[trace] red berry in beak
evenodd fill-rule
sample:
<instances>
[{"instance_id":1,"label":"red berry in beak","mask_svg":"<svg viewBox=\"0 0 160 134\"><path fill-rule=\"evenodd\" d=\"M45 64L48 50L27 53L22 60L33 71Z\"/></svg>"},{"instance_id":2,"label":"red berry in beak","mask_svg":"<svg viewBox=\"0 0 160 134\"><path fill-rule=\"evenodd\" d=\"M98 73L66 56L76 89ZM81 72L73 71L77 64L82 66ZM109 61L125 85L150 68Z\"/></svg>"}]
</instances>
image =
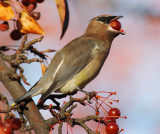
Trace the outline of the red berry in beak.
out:
<instances>
[{"instance_id":1,"label":"red berry in beak","mask_svg":"<svg viewBox=\"0 0 160 134\"><path fill-rule=\"evenodd\" d=\"M121 23L117 20L113 20L110 22L110 26L115 30L119 31L121 28Z\"/></svg>"}]
</instances>

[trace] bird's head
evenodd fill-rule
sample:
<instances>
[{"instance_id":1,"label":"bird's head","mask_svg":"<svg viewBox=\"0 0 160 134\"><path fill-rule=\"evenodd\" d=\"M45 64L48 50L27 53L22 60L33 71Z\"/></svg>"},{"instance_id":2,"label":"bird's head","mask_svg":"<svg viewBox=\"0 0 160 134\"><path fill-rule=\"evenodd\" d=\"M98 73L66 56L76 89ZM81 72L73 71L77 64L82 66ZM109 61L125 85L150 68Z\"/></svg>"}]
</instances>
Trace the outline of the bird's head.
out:
<instances>
[{"instance_id":1,"label":"bird's head","mask_svg":"<svg viewBox=\"0 0 160 134\"><path fill-rule=\"evenodd\" d=\"M121 28L121 23L117 20L119 19L123 17L124 16L117 16L105 15L102 15L98 16L92 19L91 20L89 24L85 34L91 35L92 36L96 36L97 38L104 39L104 40L109 39L113 40L114 38L120 34L124 35L125 33Z\"/></svg>"}]
</instances>

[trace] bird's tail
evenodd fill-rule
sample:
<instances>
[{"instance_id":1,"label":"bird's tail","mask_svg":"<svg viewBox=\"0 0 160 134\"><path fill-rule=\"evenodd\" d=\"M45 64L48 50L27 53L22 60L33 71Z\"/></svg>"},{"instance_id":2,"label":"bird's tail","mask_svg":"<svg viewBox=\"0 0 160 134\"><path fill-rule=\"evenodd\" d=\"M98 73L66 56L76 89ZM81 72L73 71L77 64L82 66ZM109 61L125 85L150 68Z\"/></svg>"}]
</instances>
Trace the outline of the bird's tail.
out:
<instances>
[{"instance_id":1,"label":"bird's tail","mask_svg":"<svg viewBox=\"0 0 160 134\"><path fill-rule=\"evenodd\" d=\"M30 90L25 94L21 97L15 101L15 104L17 104L26 99L31 98L34 93L38 91L34 89L35 90Z\"/></svg>"}]
</instances>

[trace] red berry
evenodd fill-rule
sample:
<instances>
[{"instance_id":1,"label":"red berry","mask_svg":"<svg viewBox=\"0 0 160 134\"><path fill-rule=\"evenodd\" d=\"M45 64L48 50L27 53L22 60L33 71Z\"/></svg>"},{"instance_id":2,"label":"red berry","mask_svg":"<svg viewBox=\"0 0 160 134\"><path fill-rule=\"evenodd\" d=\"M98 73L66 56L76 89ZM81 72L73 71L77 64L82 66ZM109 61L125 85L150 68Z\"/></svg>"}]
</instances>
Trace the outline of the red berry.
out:
<instances>
[{"instance_id":1,"label":"red berry","mask_svg":"<svg viewBox=\"0 0 160 134\"><path fill-rule=\"evenodd\" d=\"M31 3L36 3L38 1L36 0L27 0Z\"/></svg>"},{"instance_id":2,"label":"red berry","mask_svg":"<svg viewBox=\"0 0 160 134\"><path fill-rule=\"evenodd\" d=\"M5 120L5 124L8 123L6 124L10 124L10 122L11 118L10 120L9 118Z\"/></svg>"},{"instance_id":3,"label":"red berry","mask_svg":"<svg viewBox=\"0 0 160 134\"><path fill-rule=\"evenodd\" d=\"M11 127L5 126L1 126L0 129L0 134L12 134L12 130Z\"/></svg>"},{"instance_id":4,"label":"red berry","mask_svg":"<svg viewBox=\"0 0 160 134\"><path fill-rule=\"evenodd\" d=\"M28 8L26 8L28 12L32 12L37 6L37 3L31 3L26 7Z\"/></svg>"},{"instance_id":5,"label":"red berry","mask_svg":"<svg viewBox=\"0 0 160 134\"><path fill-rule=\"evenodd\" d=\"M28 0L22 0L22 4L27 7L30 3Z\"/></svg>"},{"instance_id":6,"label":"red berry","mask_svg":"<svg viewBox=\"0 0 160 134\"><path fill-rule=\"evenodd\" d=\"M121 28L121 23L117 20L113 20L110 22L110 26L114 29L119 31Z\"/></svg>"},{"instance_id":7,"label":"red berry","mask_svg":"<svg viewBox=\"0 0 160 134\"><path fill-rule=\"evenodd\" d=\"M1 117L0 120L0 127L2 127L4 125L2 121L1 122Z\"/></svg>"},{"instance_id":8,"label":"red berry","mask_svg":"<svg viewBox=\"0 0 160 134\"><path fill-rule=\"evenodd\" d=\"M110 122L116 123L116 118L112 117L106 117L106 119L109 123Z\"/></svg>"},{"instance_id":9,"label":"red berry","mask_svg":"<svg viewBox=\"0 0 160 134\"><path fill-rule=\"evenodd\" d=\"M6 7L11 6L7 3L4 2L0 3L4 6L2 7Z\"/></svg>"},{"instance_id":10,"label":"red berry","mask_svg":"<svg viewBox=\"0 0 160 134\"><path fill-rule=\"evenodd\" d=\"M117 108L111 108L108 113L109 116L114 116L117 120L121 114L120 110Z\"/></svg>"},{"instance_id":11,"label":"red berry","mask_svg":"<svg viewBox=\"0 0 160 134\"><path fill-rule=\"evenodd\" d=\"M0 29L1 31L5 31L9 29L9 25L7 21L6 21L1 24L0 25Z\"/></svg>"},{"instance_id":12,"label":"red berry","mask_svg":"<svg viewBox=\"0 0 160 134\"><path fill-rule=\"evenodd\" d=\"M43 0L37 0L37 3L41 3L45 1Z\"/></svg>"},{"instance_id":13,"label":"red berry","mask_svg":"<svg viewBox=\"0 0 160 134\"><path fill-rule=\"evenodd\" d=\"M112 122L110 123L106 126L106 133L109 134L117 134L119 130L119 126L115 123Z\"/></svg>"},{"instance_id":14,"label":"red berry","mask_svg":"<svg viewBox=\"0 0 160 134\"><path fill-rule=\"evenodd\" d=\"M32 12L32 15L35 20L38 20L40 17L40 12Z\"/></svg>"},{"instance_id":15,"label":"red berry","mask_svg":"<svg viewBox=\"0 0 160 134\"><path fill-rule=\"evenodd\" d=\"M22 35L19 30L13 30L10 34L11 39L15 40L19 40L22 36Z\"/></svg>"},{"instance_id":16,"label":"red berry","mask_svg":"<svg viewBox=\"0 0 160 134\"><path fill-rule=\"evenodd\" d=\"M21 128L21 124L22 124L21 120L17 118L13 118L15 119L10 119L10 125L13 130L17 130Z\"/></svg>"}]
</instances>

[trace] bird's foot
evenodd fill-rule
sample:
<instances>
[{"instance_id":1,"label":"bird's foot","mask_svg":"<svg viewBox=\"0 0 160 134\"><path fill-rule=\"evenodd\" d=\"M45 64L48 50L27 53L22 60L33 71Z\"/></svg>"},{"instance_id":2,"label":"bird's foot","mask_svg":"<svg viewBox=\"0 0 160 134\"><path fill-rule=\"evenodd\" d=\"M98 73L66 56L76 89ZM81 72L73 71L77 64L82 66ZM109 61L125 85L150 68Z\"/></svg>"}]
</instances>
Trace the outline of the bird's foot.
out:
<instances>
[{"instance_id":1,"label":"bird's foot","mask_svg":"<svg viewBox=\"0 0 160 134\"><path fill-rule=\"evenodd\" d=\"M48 109L54 109L59 110L60 108L61 107L57 104L56 106L51 105L53 104L47 105L45 105L43 101L39 100L37 106L39 109L47 110Z\"/></svg>"},{"instance_id":2,"label":"bird's foot","mask_svg":"<svg viewBox=\"0 0 160 134\"><path fill-rule=\"evenodd\" d=\"M96 92L88 92L83 90L79 88L77 88L78 91L83 92L86 96L88 103L92 104L90 103L92 103L91 100L91 95L95 93Z\"/></svg>"},{"instance_id":3,"label":"bird's foot","mask_svg":"<svg viewBox=\"0 0 160 134\"><path fill-rule=\"evenodd\" d=\"M37 107L40 109L44 109L45 106L43 101L39 100L38 101Z\"/></svg>"}]
</instances>

